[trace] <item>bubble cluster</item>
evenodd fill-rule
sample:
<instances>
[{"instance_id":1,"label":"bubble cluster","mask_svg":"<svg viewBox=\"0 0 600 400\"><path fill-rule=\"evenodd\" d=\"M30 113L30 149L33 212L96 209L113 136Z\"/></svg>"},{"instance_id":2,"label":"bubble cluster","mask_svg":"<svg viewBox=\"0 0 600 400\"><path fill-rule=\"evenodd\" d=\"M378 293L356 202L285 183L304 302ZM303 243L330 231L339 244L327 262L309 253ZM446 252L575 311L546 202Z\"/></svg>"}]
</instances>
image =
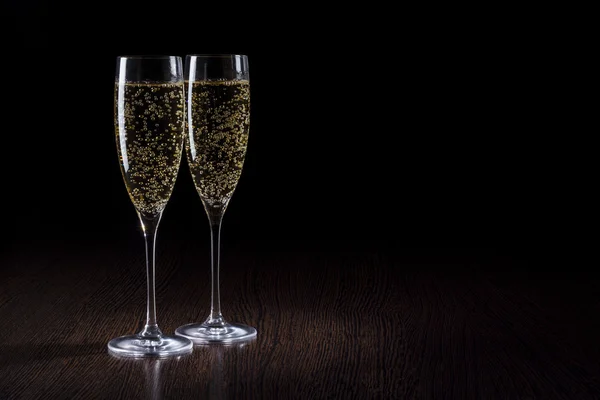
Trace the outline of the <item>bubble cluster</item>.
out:
<instances>
[{"instance_id":1,"label":"bubble cluster","mask_svg":"<svg viewBox=\"0 0 600 400\"><path fill-rule=\"evenodd\" d=\"M115 115L116 139L122 172L129 195L136 209L143 215L152 216L164 210L173 190L181 159L185 119L183 84L131 83L117 84L115 88Z\"/></svg>"},{"instance_id":2,"label":"bubble cluster","mask_svg":"<svg viewBox=\"0 0 600 400\"><path fill-rule=\"evenodd\" d=\"M188 162L196 188L200 196L205 203L226 205L233 194L242 171L248 141L250 113L250 89L248 81L201 81L193 83L191 91L191 100L190 104L191 120L186 137L186 151Z\"/></svg>"}]
</instances>

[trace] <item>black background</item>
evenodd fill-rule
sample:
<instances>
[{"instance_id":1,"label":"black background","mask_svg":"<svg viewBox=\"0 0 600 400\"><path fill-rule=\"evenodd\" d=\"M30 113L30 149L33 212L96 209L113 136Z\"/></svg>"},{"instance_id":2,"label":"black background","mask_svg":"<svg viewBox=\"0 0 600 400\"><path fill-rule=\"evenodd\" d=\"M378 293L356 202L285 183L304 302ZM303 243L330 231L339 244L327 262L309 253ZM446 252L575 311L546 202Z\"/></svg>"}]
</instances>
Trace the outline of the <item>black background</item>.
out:
<instances>
[{"instance_id":1,"label":"black background","mask_svg":"<svg viewBox=\"0 0 600 400\"><path fill-rule=\"evenodd\" d=\"M139 227L120 175L114 139L113 116L113 84L117 55L130 54L236 53L249 55L252 97L251 137L243 176L225 217L224 241L308 241L389 244L406 248L458 248L491 249L525 257L549 245L547 228L554 224L543 190L551 175L543 159L544 128L538 102L548 91L539 59L544 37L532 26L530 14L513 10L441 9L405 9L398 13L382 6L330 8L310 4L257 8L250 5L187 3L54 3L38 1L9 2L4 66L9 108L4 108L3 171L4 230L10 239L3 244L44 237L75 239L138 236ZM207 223L184 160L174 193L163 217L161 234L182 237L208 234Z\"/></svg>"}]
</instances>

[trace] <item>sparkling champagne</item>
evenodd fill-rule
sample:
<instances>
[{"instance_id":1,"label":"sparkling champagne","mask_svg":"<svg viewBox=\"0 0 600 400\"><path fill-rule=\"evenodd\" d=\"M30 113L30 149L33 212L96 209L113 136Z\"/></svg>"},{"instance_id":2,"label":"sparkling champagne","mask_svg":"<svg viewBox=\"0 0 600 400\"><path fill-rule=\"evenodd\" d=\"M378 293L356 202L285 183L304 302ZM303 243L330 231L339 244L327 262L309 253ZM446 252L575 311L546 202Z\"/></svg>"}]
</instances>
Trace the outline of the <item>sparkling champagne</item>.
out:
<instances>
[{"instance_id":1,"label":"sparkling champagne","mask_svg":"<svg viewBox=\"0 0 600 400\"><path fill-rule=\"evenodd\" d=\"M249 82L245 80L226 80L224 81L198 81L193 83L191 89L188 100L188 105L191 109L191 121L186 138L186 151L188 162L196 188L203 202L212 206L221 207L226 206L234 191L241 174L248 142L250 111L250 91Z\"/></svg>"},{"instance_id":2,"label":"sparkling champagne","mask_svg":"<svg viewBox=\"0 0 600 400\"><path fill-rule=\"evenodd\" d=\"M185 117L183 84L116 83L115 98L115 113L116 139L122 174L130 197L137 211L146 216L153 216L163 211L171 195L179 168L182 152Z\"/></svg>"}]
</instances>

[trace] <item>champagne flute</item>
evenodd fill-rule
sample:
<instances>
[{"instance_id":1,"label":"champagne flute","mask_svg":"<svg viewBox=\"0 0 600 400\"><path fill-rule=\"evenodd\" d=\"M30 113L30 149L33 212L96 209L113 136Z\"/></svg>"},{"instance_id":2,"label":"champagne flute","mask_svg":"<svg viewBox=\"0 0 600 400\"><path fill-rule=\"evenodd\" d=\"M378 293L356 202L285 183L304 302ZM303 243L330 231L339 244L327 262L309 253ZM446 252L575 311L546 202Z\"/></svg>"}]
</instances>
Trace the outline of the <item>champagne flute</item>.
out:
<instances>
[{"instance_id":1,"label":"champagne flute","mask_svg":"<svg viewBox=\"0 0 600 400\"><path fill-rule=\"evenodd\" d=\"M147 288L147 318L145 326L138 334L114 338L108 344L109 353L119 356L134 357L181 355L192 351L193 344L184 337L163 335L157 324L155 297L155 248L158 225L173 189L181 160L185 126L185 100L181 58L172 56L128 56L118 57L115 87L115 130L121 170L128 193L140 220L146 244Z\"/></svg>"},{"instance_id":2,"label":"champagne flute","mask_svg":"<svg viewBox=\"0 0 600 400\"><path fill-rule=\"evenodd\" d=\"M241 174L248 140L250 116L250 91L248 61L246 55L188 55L186 59L187 111L188 119L186 141L186 154L193 180L208 217L211 229L211 313L204 322L187 324L176 329L176 334L190 339L195 344L218 343L224 344L250 339L256 336L256 329L246 325L227 322L221 313L219 283L220 239L221 222L226 209L236 187Z\"/></svg>"}]
</instances>

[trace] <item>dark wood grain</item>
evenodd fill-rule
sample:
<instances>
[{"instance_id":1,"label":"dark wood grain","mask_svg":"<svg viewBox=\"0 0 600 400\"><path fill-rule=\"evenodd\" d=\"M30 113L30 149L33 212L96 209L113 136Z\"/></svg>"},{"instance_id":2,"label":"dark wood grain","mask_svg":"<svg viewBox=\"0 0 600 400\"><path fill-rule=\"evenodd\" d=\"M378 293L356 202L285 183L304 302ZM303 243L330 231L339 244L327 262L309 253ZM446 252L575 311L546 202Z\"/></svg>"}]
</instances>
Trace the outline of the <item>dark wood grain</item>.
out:
<instances>
[{"instance_id":1,"label":"dark wood grain","mask_svg":"<svg viewBox=\"0 0 600 400\"><path fill-rule=\"evenodd\" d=\"M22 244L2 256L2 279L0 283L0 399L66 399L309 398L464 399L600 399L600 283L583 275L539 274L518 261L489 254L411 252L367 246L261 244L226 247L223 252L222 301L225 317L257 327L257 340L235 347L196 347L193 354L175 359L125 360L108 356L105 345L111 338L139 330L145 310L145 276L142 244L134 242L74 243ZM187 241L159 241L157 283L159 324L167 334L183 323L204 320L209 310L209 281L208 248Z\"/></svg>"}]
</instances>

